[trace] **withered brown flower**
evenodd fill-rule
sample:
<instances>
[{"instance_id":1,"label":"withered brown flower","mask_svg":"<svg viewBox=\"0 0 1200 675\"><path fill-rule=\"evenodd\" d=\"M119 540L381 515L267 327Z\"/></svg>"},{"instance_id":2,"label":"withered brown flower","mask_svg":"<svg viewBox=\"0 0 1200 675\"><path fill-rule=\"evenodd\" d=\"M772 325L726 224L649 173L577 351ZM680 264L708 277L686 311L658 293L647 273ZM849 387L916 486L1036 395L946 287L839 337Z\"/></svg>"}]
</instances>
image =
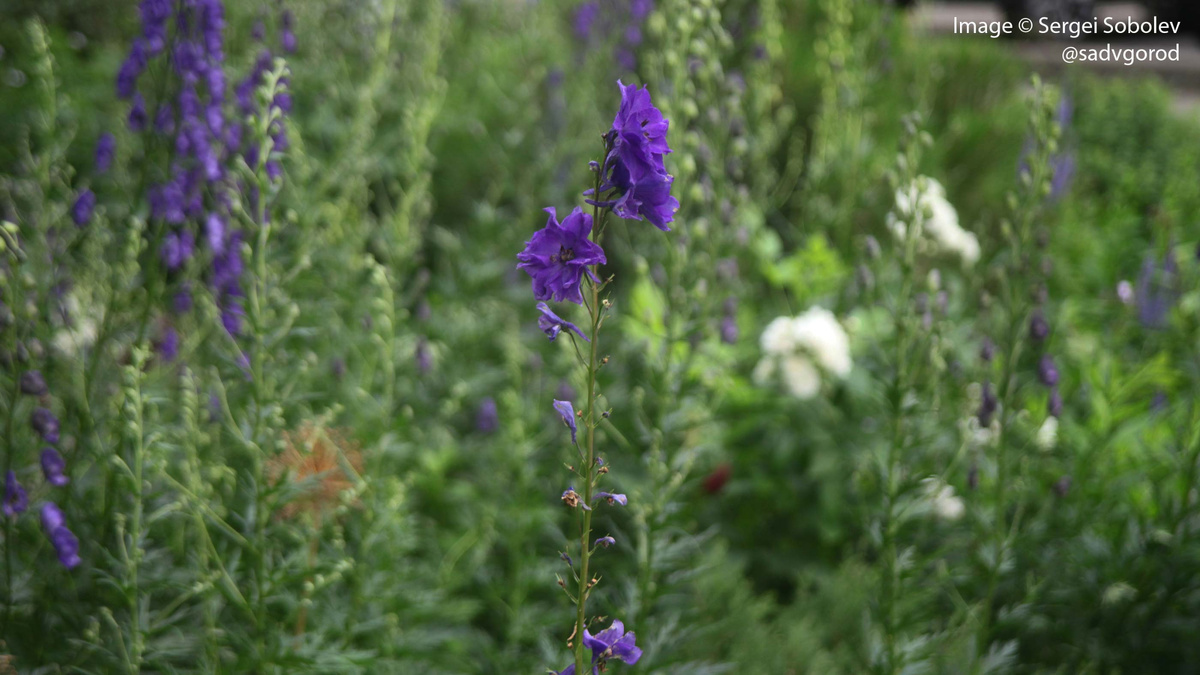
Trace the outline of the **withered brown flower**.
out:
<instances>
[{"instance_id":1,"label":"withered brown flower","mask_svg":"<svg viewBox=\"0 0 1200 675\"><path fill-rule=\"evenodd\" d=\"M322 513L337 506L343 492L355 486L357 476L362 470L362 456L357 443L346 438L341 431L306 422L296 431L282 433L286 449L268 462L267 471L273 485L285 480L295 485L300 492L279 510L279 517L291 518L303 513L308 513L319 522Z\"/></svg>"}]
</instances>

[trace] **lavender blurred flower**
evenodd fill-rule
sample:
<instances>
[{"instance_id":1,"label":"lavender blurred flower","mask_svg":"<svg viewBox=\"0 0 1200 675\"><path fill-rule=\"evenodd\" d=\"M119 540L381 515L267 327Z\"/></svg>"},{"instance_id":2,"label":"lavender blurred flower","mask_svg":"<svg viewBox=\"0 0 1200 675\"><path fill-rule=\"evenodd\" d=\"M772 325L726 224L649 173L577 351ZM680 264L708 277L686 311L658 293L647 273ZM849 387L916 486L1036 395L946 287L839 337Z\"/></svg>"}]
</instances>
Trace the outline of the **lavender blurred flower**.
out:
<instances>
[{"instance_id":1,"label":"lavender blurred flower","mask_svg":"<svg viewBox=\"0 0 1200 675\"><path fill-rule=\"evenodd\" d=\"M72 532L66 526L63 514L57 505L52 502L47 502L42 506L41 519L43 529L55 549L60 562L66 569L72 569L82 562L78 554L79 542Z\"/></svg>"},{"instance_id":2,"label":"lavender blurred flower","mask_svg":"<svg viewBox=\"0 0 1200 675\"><path fill-rule=\"evenodd\" d=\"M497 405L493 398L487 397L480 403L476 416L476 428L480 433L487 434L493 433L499 429L499 419Z\"/></svg>"},{"instance_id":3,"label":"lavender blurred flower","mask_svg":"<svg viewBox=\"0 0 1200 675\"><path fill-rule=\"evenodd\" d=\"M14 472L9 470L6 475L5 489L2 509L4 514L9 517L14 517L26 510L28 506L28 502L27 493L18 481Z\"/></svg>"},{"instance_id":4,"label":"lavender blurred flower","mask_svg":"<svg viewBox=\"0 0 1200 675\"><path fill-rule=\"evenodd\" d=\"M1057 418L1061 417L1063 409L1063 400L1058 388L1054 387L1049 396L1047 406L1047 413L1051 416Z\"/></svg>"},{"instance_id":5,"label":"lavender blurred flower","mask_svg":"<svg viewBox=\"0 0 1200 675\"><path fill-rule=\"evenodd\" d=\"M49 484L60 487L69 483L69 478L64 474L66 466L65 461L55 448L47 447L41 451L40 458L40 463L45 479Z\"/></svg>"},{"instance_id":6,"label":"lavender blurred flower","mask_svg":"<svg viewBox=\"0 0 1200 675\"><path fill-rule=\"evenodd\" d=\"M75 200L71 210L72 218L77 227L81 227L87 224L91 220L96 202L95 194L89 188L85 188L80 191Z\"/></svg>"},{"instance_id":7,"label":"lavender blurred flower","mask_svg":"<svg viewBox=\"0 0 1200 675\"><path fill-rule=\"evenodd\" d=\"M1039 381L1044 385L1051 388L1059 382L1059 372L1051 356L1049 355L1043 355L1038 366L1038 373Z\"/></svg>"},{"instance_id":8,"label":"lavender blurred flower","mask_svg":"<svg viewBox=\"0 0 1200 675\"><path fill-rule=\"evenodd\" d=\"M31 424L33 428L47 443L56 444L59 440L59 421L50 410L42 407L37 407L31 415Z\"/></svg>"},{"instance_id":9,"label":"lavender blurred flower","mask_svg":"<svg viewBox=\"0 0 1200 675\"><path fill-rule=\"evenodd\" d=\"M611 536L607 536L596 539L594 546L600 546L607 548L616 544L616 540Z\"/></svg>"},{"instance_id":10,"label":"lavender blurred flower","mask_svg":"<svg viewBox=\"0 0 1200 675\"><path fill-rule=\"evenodd\" d=\"M95 165L98 173L103 173L107 172L111 165L115 153L116 143L115 138L112 133L106 132L100 135L97 142L95 150Z\"/></svg>"},{"instance_id":11,"label":"lavender blurred flower","mask_svg":"<svg viewBox=\"0 0 1200 675\"><path fill-rule=\"evenodd\" d=\"M1029 331L1030 337L1033 341L1038 342L1044 341L1049 335L1051 326L1040 309L1034 312L1030 320Z\"/></svg>"},{"instance_id":12,"label":"lavender blurred flower","mask_svg":"<svg viewBox=\"0 0 1200 675\"><path fill-rule=\"evenodd\" d=\"M42 374L36 370L31 370L23 373L20 378L19 383L19 387L22 394L34 396L42 396L48 393L48 387Z\"/></svg>"}]
</instances>

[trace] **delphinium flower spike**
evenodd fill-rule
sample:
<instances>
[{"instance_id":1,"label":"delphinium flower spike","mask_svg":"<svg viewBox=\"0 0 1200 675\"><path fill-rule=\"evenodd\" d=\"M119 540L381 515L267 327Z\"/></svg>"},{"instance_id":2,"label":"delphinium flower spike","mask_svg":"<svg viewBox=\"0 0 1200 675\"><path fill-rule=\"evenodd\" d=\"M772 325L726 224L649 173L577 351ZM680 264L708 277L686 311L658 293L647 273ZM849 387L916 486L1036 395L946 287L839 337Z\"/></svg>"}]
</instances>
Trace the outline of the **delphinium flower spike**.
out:
<instances>
[{"instance_id":1,"label":"delphinium flower spike","mask_svg":"<svg viewBox=\"0 0 1200 675\"><path fill-rule=\"evenodd\" d=\"M592 650L592 673L604 669L609 660L635 664L642 655L620 621L594 637L588 630L587 601L600 578L590 571L591 553L597 548L607 548L617 543L611 535L591 540L592 505L603 499L612 505L627 505L628 499L625 494L598 490L600 481L611 474L611 467L595 454L596 429L612 412L598 403L597 374L607 359L598 352L599 332L612 302L600 295L612 280L612 276L602 281L597 269L608 261L600 244L608 214L628 219L647 220L665 232L680 204L670 193L674 178L665 169L664 156L672 151L665 138L670 124L652 103L648 90L619 82L621 105L610 130L603 135L603 160L589 163L595 174L593 187L584 193L593 212L589 215L577 206L559 223L555 208L544 209L551 215L545 227L532 236L518 257L518 267L530 275L539 313L538 326L552 342L565 332L571 339L586 376L584 408L577 413L570 400L553 400L553 408L570 431L572 444L579 454L578 465L569 465L583 489L579 492L571 485L559 499L575 513L578 528L578 566L565 550L559 553L571 566L578 588L566 593L575 603L575 624L567 643L574 653L574 662L560 673L583 673L587 665L585 650ZM589 320L584 329L560 317L545 301L573 302L586 308ZM585 354L574 339L577 335L589 346ZM558 582L567 591L564 580Z\"/></svg>"}]
</instances>

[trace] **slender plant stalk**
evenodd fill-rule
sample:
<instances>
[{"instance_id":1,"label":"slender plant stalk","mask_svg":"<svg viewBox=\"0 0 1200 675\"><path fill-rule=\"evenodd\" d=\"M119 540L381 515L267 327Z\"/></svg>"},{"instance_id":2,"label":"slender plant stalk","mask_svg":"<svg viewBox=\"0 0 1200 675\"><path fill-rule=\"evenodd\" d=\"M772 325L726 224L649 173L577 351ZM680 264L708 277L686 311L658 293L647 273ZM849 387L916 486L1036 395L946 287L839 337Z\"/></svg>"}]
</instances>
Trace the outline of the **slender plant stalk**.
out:
<instances>
[{"instance_id":1,"label":"slender plant stalk","mask_svg":"<svg viewBox=\"0 0 1200 675\"><path fill-rule=\"evenodd\" d=\"M599 331L602 315L599 297L600 288L598 283L589 277L588 284L591 302L587 305L591 321L589 356L587 366L587 409L585 420L587 426L586 453L582 474L584 489L584 504L590 507L593 497L595 469L595 445L596 378L598 367L598 353ZM585 665L585 646L583 640L583 632L586 627L586 601L590 590L589 561L590 555L591 511L585 508L581 510L580 544L580 571L578 579L577 616L575 635L575 653L576 673L583 673ZM598 244L602 233L602 212L599 206L593 206L594 239ZM602 168L596 172L595 195L599 199Z\"/></svg>"}]
</instances>

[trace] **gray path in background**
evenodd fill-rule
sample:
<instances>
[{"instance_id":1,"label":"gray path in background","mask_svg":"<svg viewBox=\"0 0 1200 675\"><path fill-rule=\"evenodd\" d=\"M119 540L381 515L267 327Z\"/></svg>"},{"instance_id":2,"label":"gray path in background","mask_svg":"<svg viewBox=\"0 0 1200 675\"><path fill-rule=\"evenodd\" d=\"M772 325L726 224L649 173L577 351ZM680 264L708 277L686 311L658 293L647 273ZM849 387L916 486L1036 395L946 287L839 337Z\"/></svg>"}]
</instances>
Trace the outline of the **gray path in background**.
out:
<instances>
[{"instance_id":1,"label":"gray path in background","mask_svg":"<svg viewBox=\"0 0 1200 675\"><path fill-rule=\"evenodd\" d=\"M1158 77L1171 86L1175 92L1176 107L1181 113L1200 116L1200 42L1190 35L1150 36L1143 38L1099 35L1083 37L1075 41L1064 39L1022 39L1002 38L998 41L1009 46L1041 72L1054 75L1068 68L1084 68L1110 76L1139 78ZM994 2L932 2L922 4L914 11L913 24L917 30L938 34L953 34L954 20L965 21L1002 21L1004 17ZM1180 47L1180 62L1154 62L1136 63L1130 66L1113 63L1083 63L1063 64L1061 52L1065 44L1100 45L1111 44L1113 48L1172 48L1178 43ZM1149 19L1150 15L1140 4L1129 2L1100 3L1096 16L1102 21L1107 16L1123 18L1131 16L1137 20ZM962 39L991 40L990 36L966 35Z\"/></svg>"}]
</instances>

